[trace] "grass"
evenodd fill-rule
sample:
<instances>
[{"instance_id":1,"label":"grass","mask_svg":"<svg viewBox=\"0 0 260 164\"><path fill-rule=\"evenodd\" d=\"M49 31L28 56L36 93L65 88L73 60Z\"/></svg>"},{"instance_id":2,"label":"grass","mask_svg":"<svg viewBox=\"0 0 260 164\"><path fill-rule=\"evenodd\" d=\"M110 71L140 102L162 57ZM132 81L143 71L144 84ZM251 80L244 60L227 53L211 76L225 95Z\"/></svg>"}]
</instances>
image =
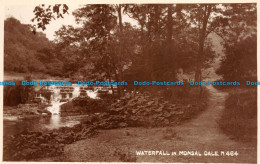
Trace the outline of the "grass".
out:
<instances>
[{"instance_id":1,"label":"grass","mask_svg":"<svg viewBox=\"0 0 260 164\"><path fill-rule=\"evenodd\" d=\"M119 161L124 162L136 162L137 160L136 155L131 152L130 151L128 146L128 149L125 151L119 148L117 148L114 152L114 154L117 158L118 156Z\"/></svg>"},{"instance_id":2,"label":"grass","mask_svg":"<svg viewBox=\"0 0 260 164\"><path fill-rule=\"evenodd\" d=\"M256 142L257 138L257 92L256 88L244 89L246 88L242 89L234 89L230 91L230 95L227 99L225 104L225 108L223 112L222 116L219 122L219 124L222 130L233 139L241 141Z\"/></svg>"},{"instance_id":3,"label":"grass","mask_svg":"<svg viewBox=\"0 0 260 164\"><path fill-rule=\"evenodd\" d=\"M162 135L163 133L163 139L167 140L171 140L177 137L177 132L172 129L173 128L168 127L163 131Z\"/></svg>"}]
</instances>

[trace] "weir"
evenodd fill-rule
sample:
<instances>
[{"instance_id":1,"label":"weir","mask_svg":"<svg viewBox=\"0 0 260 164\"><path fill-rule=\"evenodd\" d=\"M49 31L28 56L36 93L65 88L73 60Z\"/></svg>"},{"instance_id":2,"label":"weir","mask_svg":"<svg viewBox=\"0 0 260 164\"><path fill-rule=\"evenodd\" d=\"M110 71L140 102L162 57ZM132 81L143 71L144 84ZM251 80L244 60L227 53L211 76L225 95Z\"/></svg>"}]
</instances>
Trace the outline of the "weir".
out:
<instances>
[{"instance_id":1,"label":"weir","mask_svg":"<svg viewBox=\"0 0 260 164\"><path fill-rule=\"evenodd\" d=\"M54 115L55 115L59 114L61 105L77 97L82 96L82 97L87 96L94 99L99 99L98 95L103 94L112 94L112 92L110 86L101 86L103 87L97 86L98 87L92 86L80 86L76 84L72 84L71 86L58 86L52 85L48 86L44 86L36 92L36 96L34 100L35 101L39 103L48 105L50 106L46 108Z\"/></svg>"}]
</instances>

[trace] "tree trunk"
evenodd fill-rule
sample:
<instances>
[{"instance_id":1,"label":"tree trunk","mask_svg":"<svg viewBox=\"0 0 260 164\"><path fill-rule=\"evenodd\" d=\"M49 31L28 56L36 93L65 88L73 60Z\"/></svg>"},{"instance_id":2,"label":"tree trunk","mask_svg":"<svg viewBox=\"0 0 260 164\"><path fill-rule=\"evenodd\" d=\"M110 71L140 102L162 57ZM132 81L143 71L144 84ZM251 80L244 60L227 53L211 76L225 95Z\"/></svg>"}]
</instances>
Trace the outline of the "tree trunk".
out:
<instances>
[{"instance_id":1,"label":"tree trunk","mask_svg":"<svg viewBox=\"0 0 260 164\"><path fill-rule=\"evenodd\" d=\"M119 46L118 61L119 62L118 65L118 81L122 81L123 74L122 69L123 65L122 64L122 57L123 53L122 44L122 39L123 29L122 20L121 7L122 9L121 4L119 4L118 7L118 11L119 27ZM118 86L118 91L119 97L123 96L124 94L122 87L123 86L118 85L117 88Z\"/></svg>"},{"instance_id":2,"label":"tree trunk","mask_svg":"<svg viewBox=\"0 0 260 164\"><path fill-rule=\"evenodd\" d=\"M170 4L168 6L168 14L167 31L168 32L167 39L167 48L166 61L164 62L168 63L166 65L167 68L171 68L171 70L167 70L171 72L171 77L167 77L168 80L176 80L176 60L175 55L172 50L172 44L173 24L173 18L172 16L173 12L172 7L174 6ZM166 75L169 76L169 75L170 74Z\"/></svg>"},{"instance_id":3,"label":"tree trunk","mask_svg":"<svg viewBox=\"0 0 260 164\"><path fill-rule=\"evenodd\" d=\"M207 25L208 21L211 11L211 5L205 5L204 10L203 16L202 29L199 29L199 48L197 56L196 68L195 77L195 81L201 81L202 79L202 74L201 70L203 62L202 64L202 61L204 52L205 36L206 38Z\"/></svg>"}]
</instances>

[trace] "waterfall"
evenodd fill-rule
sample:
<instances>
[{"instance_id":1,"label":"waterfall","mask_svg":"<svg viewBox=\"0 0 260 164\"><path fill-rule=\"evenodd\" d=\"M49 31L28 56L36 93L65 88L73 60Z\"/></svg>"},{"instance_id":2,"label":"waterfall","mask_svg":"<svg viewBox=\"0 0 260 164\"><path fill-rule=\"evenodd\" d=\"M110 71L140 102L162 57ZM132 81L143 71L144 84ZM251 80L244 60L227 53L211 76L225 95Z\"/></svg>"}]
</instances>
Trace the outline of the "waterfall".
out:
<instances>
[{"instance_id":1,"label":"waterfall","mask_svg":"<svg viewBox=\"0 0 260 164\"><path fill-rule=\"evenodd\" d=\"M60 90L60 89L55 86L51 86L50 88L53 93L51 96L50 101L51 106L46 109L51 112L53 114L59 114L60 109L60 105L61 105L65 102L60 102L61 97Z\"/></svg>"},{"instance_id":2,"label":"waterfall","mask_svg":"<svg viewBox=\"0 0 260 164\"><path fill-rule=\"evenodd\" d=\"M48 86L47 89L51 92L50 99L50 106L46 109L49 111L54 115L56 115L60 113L60 106L65 103L75 98L80 96L81 91L84 90L87 95L88 96L93 99L99 99L98 94L98 90L102 89L100 88L96 88L94 91L90 90L85 90L84 86L83 88L82 88L76 84L72 84L72 86L69 86L73 88L68 90L68 86L54 86L56 85ZM42 97L41 93L40 96L41 97ZM62 96L63 93L63 98ZM62 103L61 101L62 99Z\"/></svg>"},{"instance_id":3,"label":"waterfall","mask_svg":"<svg viewBox=\"0 0 260 164\"><path fill-rule=\"evenodd\" d=\"M60 106L65 103L67 102L60 102L61 98L62 100L61 89L63 89L67 87L65 86L49 86L48 88L52 93L50 97L50 102L51 106L46 109L51 112L53 114L59 114L60 110ZM78 85L74 85L73 83L72 87L74 88L72 92L72 93L70 92L66 93L66 95L67 101L68 101L79 96L80 94L80 87ZM71 97L68 95L72 94L72 97Z\"/></svg>"},{"instance_id":4,"label":"waterfall","mask_svg":"<svg viewBox=\"0 0 260 164\"><path fill-rule=\"evenodd\" d=\"M78 97L80 94L80 87L76 84L72 84L72 85L74 89L72 93L72 99Z\"/></svg>"},{"instance_id":5,"label":"waterfall","mask_svg":"<svg viewBox=\"0 0 260 164\"><path fill-rule=\"evenodd\" d=\"M94 99L98 99L97 94L98 90L93 91L89 90L87 90L86 93L90 98Z\"/></svg>"}]
</instances>

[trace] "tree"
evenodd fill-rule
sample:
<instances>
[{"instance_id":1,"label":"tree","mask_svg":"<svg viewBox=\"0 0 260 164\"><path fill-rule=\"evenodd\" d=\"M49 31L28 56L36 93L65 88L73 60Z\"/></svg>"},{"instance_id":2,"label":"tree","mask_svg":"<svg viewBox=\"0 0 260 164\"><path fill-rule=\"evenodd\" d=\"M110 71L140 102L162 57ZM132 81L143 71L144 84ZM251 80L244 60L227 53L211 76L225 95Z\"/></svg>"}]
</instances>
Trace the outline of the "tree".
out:
<instances>
[{"instance_id":1,"label":"tree","mask_svg":"<svg viewBox=\"0 0 260 164\"><path fill-rule=\"evenodd\" d=\"M32 20L32 22L36 21L37 23L37 25L34 25L33 28L33 32L36 33L36 28L40 28L43 30L45 30L47 25L54 19L54 20L59 18L63 18L63 15L66 14L69 8L68 7L66 4L60 5L62 4L58 4L51 6L53 5L48 5L48 7L43 4L41 5L36 6L33 12L34 12L35 16Z\"/></svg>"},{"instance_id":2,"label":"tree","mask_svg":"<svg viewBox=\"0 0 260 164\"><path fill-rule=\"evenodd\" d=\"M129 4L111 5L103 4L101 5L86 5L77 10L73 14L77 21L82 27L73 28L72 26L62 27L57 33L57 38L56 42L62 51L61 56L69 56L67 62L68 62L70 57L74 59L72 63L80 65L94 65L93 74L100 78L120 81L137 77L147 80L178 80L176 76L178 68L183 68L187 72L195 71L195 80L198 81L202 80L202 71L214 57L209 34L213 32L217 34L226 40L230 40L244 28L228 27L236 21L239 22L238 14L234 12L242 12L249 16L254 9L253 5L221 4L194 4L190 5L172 4ZM55 9L56 13L51 16L51 6L47 8L34 10L39 14L35 17L47 17L47 20L57 18L59 14L55 14L60 10ZM124 14L137 21L140 26L134 27L133 25L125 23L122 19ZM40 18L40 28L49 23ZM68 48L72 50L70 53L63 51ZM60 8L63 5L54 5ZM46 6L40 6L40 8L44 8Z\"/></svg>"},{"instance_id":3,"label":"tree","mask_svg":"<svg viewBox=\"0 0 260 164\"><path fill-rule=\"evenodd\" d=\"M226 47L225 51L226 55L223 59L220 67L217 71L218 74L223 76L223 79L227 81L245 81L249 80L254 81L258 79L256 78L257 72L256 74L257 70L256 71L257 65L257 42L256 35L254 35L246 38L236 43L235 45Z\"/></svg>"},{"instance_id":4,"label":"tree","mask_svg":"<svg viewBox=\"0 0 260 164\"><path fill-rule=\"evenodd\" d=\"M222 13L228 21L226 26L218 29L214 32L217 34L223 39L223 43L225 51L225 56L222 60L221 65L217 71L218 74L223 76L223 79L228 81L241 80L241 81L248 80L252 80L252 81L256 80L257 65L256 61L257 51L256 26L257 25L256 18L257 13L256 12L256 4L230 4L225 6L226 10Z\"/></svg>"},{"instance_id":5,"label":"tree","mask_svg":"<svg viewBox=\"0 0 260 164\"><path fill-rule=\"evenodd\" d=\"M94 61L96 69L95 70L101 74L104 72L104 78L107 78L111 80L116 79L116 81L122 81L123 75L122 69L123 69L125 61L123 58L124 54L128 49L123 50L124 42L123 36L124 30L122 19L122 5L104 5L87 5L75 11L73 14L75 17L77 22L83 25L81 28L63 27L56 33L58 37L57 41L60 45L64 47L65 45L70 46L74 45L81 49L82 53L82 58L87 60L90 59ZM50 10L50 5L47 9L39 9L39 5L36 11L37 14L35 18L38 18L38 15L42 15L43 17L47 17L47 20L54 19L53 16L49 16ZM42 22L45 18L36 21L41 21L37 24L45 30L45 25L49 23L49 21ZM123 94L120 85L119 87L119 93ZM87 58L85 56L90 54L91 52L91 57ZM42 8L45 6L40 6ZM117 18L118 20L118 25L117 22ZM119 48L112 48L117 47Z\"/></svg>"},{"instance_id":6,"label":"tree","mask_svg":"<svg viewBox=\"0 0 260 164\"><path fill-rule=\"evenodd\" d=\"M4 67L5 71L9 71L27 73L39 72L46 73L47 69L46 68L46 62L42 59L49 55L48 54L47 51L43 52L42 50L47 49L51 50L55 45L49 41L43 33L38 32L34 35L31 31L31 26L29 25L22 24L16 19L11 17L5 20L5 25L4 32L5 34L4 43ZM48 60L50 59L50 55L48 58Z\"/></svg>"}]
</instances>

